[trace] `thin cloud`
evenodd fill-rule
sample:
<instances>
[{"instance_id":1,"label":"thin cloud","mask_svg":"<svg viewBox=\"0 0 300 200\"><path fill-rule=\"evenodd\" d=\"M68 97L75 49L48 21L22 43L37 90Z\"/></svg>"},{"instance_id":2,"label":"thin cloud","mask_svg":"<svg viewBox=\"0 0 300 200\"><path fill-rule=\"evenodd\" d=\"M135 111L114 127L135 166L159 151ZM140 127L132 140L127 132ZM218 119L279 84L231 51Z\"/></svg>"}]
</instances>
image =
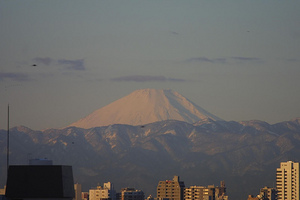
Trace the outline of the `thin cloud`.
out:
<instances>
[{"instance_id":1,"label":"thin cloud","mask_svg":"<svg viewBox=\"0 0 300 200\"><path fill-rule=\"evenodd\" d=\"M131 82L129 81L138 82L164 82L168 81L175 82L182 82L186 80L182 79L167 78L164 76L148 76L138 75L134 75L132 76L123 76L111 79L112 81L123 82Z\"/></svg>"},{"instance_id":2,"label":"thin cloud","mask_svg":"<svg viewBox=\"0 0 300 200\"><path fill-rule=\"evenodd\" d=\"M2 81L6 79L6 80L10 80L20 82L24 82L29 81L31 80L28 75L29 74L21 73L8 72L6 73L0 72L0 81Z\"/></svg>"},{"instance_id":3,"label":"thin cloud","mask_svg":"<svg viewBox=\"0 0 300 200\"><path fill-rule=\"evenodd\" d=\"M51 58L49 57L37 57L33 59L35 63L36 62L38 64L43 64L48 66L55 61Z\"/></svg>"},{"instance_id":4,"label":"thin cloud","mask_svg":"<svg viewBox=\"0 0 300 200\"><path fill-rule=\"evenodd\" d=\"M37 57L33 59L33 63L34 62L38 65L40 64L48 66L52 64L64 67L65 69L72 70L82 71L86 70L84 63L85 60L83 59L72 60L64 59L58 59L58 60L48 57Z\"/></svg>"},{"instance_id":5,"label":"thin cloud","mask_svg":"<svg viewBox=\"0 0 300 200\"><path fill-rule=\"evenodd\" d=\"M60 65L66 66L67 69L71 70L75 70L82 71L86 70L84 63L84 59L72 60L61 59L56 62Z\"/></svg>"},{"instance_id":6,"label":"thin cloud","mask_svg":"<svg viewBox=\"0 0 300 200\"><path fill-rule=\"evenodd\" d=\"M174 31L171 31L171 34L175 35L179 35L179 33Z\"/></svg>"},{"instance_id":7,"label":"thin cloud","mask_svg":"<svg viewBox=\"0 0 300 200\"><path fill-rule=\"evenodd\" d=\"M225 57L217 58L199 57L192 57L183 61L185 63L191 63L204 62L216 64L223 64L240 63L259 63L263 62L261 58L253 57L242 57L236 56L238 57Z\"/></svg>"},{"instance_id":8,"label":"thin cloud","mask_svg":"<svg viewBox=\"0 0 300 200\"><path fill-rule=\"evenodd\" d=\"M231 59L236 61L243 62L261 62L263 61L259 58L255 57L231 57Z\"/></svg>"},{"instance_id":9,"label":"thin cloud","mask_svg":"<svg viewBox=\"0 0 300 200\"><path fill-rule=\"evenodd\" d=\"M225 63L227 62L226 58L216 58L212 59L205 57L194 57L187 59L183 62L189 62L187 63L194 62L202 62L217 63Z\"/></svg>"},{"instance_id":10,"label":"thin cloud","mask_svg":"<svg viewBox=\"0 0 300 200\"><path fill-rule=\"evenodd\" d=\"M184 82L187 80L182 79L172 78L168 78L168 81L175 82Z\"/></svg>"},{"instance_id":11,"label":"thin cloud","mask_svg":"<svg viewBox=\"0 0 300 200\"><path fill-rule=\"evenodd\" d=\"M292 58L288 58L290 59L285 59L285 61L290 62L299 62L300 60L300 59Z\"/></svg>"}]
</instances>

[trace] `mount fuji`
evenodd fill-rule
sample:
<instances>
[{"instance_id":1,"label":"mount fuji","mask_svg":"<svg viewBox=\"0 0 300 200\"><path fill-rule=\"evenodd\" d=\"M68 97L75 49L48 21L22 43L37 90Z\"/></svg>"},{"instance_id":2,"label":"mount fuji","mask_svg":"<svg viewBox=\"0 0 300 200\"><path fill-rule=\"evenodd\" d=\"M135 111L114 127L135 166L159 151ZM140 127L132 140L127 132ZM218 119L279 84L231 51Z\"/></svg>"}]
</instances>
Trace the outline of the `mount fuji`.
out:
<instances>
[{"instance_id":1,"label":"mount fuji","mask_svg":"<svg viewBox=\"0 0 300 200\"><path fill-rule=\"evenodd\" d=\"M82 128L88 128L105 126L116 124L140 125L167 120L174 120L183 121L189 123L194 123L201 120L205 120L209 119L215 121L223 121L222 119L210 113L173 90L141 89L141 90L137 90L128 95L105 106L95 111L89 115L69 125Z\"/></svg>"}]
</instances>

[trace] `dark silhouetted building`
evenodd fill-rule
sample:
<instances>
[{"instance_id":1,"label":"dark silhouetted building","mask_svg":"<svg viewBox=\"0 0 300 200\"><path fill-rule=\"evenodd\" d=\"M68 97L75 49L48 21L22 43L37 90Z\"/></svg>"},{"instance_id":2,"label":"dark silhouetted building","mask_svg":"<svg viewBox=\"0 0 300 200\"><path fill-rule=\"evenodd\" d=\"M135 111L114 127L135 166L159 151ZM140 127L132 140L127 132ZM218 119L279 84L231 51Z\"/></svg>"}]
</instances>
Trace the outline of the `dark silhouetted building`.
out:
<instances>
[{"instance_id":1,"label":"dark silhouetted building","mask_svg":"<svg viewBox=\"0 0 300 200\"><path fill-rule=\"evenodd\" d=\"M71 166L51 165L20 165L16 166L9 166L7 183L6 186L6 193L5 195L8 200L29 200L36 199L67 200L71 200L75 197L73 175L72 168Z\"/></svg>"}]
</instances>

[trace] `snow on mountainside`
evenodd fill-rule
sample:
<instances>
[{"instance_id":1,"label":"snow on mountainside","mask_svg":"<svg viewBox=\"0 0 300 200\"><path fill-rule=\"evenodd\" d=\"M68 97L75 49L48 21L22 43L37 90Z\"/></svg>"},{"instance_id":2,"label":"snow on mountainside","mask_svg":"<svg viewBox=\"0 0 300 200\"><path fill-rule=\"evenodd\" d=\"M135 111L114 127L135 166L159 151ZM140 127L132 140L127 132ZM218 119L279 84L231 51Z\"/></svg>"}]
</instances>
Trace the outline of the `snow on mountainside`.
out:
<instances>
[{"instance_id":1,"label":"snow on mountainside","mask_svg":"<svg viewBox=\"0 0 300 200\"><path fill-rule=\"evenodd\" d=\"M172 119L192 123L199 121L199 120L210 119L214 121L220 121L223 120L206 111L178 93L172 90L143 89L132 92L132 93L127 96L115 101L110 104L95 111L89 115L70 125L83 128L88 128L111 125L112 124L118 124L139 125L146 124L158 121L168 120Z\"/></svg>"}]
</instances>

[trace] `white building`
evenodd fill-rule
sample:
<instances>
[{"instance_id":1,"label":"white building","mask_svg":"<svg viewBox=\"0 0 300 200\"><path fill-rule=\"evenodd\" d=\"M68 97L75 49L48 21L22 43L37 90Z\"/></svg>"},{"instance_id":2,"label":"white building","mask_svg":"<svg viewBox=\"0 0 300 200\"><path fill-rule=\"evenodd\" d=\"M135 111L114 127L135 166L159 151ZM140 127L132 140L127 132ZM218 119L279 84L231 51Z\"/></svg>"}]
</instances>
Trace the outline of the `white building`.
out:
<instances>
[{"instance_id":1,"label":"white building","mask_svg":"<svg viewBox=\"0 0 300 200\"><path fill-rule=\"evenodd\" d=\"M89 190L89 200L116 200L116 191L115 191L112 183L110 182L106 182L108 183L104 183L103 187L99 186L97 186L97 188Z\"/></svg>"},{"instance_id":2,"label":"white building","mask_svg":"<svg viewBox=\"0 0 300 200\"><path fill-rule=\"evenodd\" d=\"M277 199L280 200L299 200L299 172L299 163L298 163L290 161L286 162L281 162L280 164L280 168L277 168L276 179L277 195Z\"/></svg>"}]
</instances>

